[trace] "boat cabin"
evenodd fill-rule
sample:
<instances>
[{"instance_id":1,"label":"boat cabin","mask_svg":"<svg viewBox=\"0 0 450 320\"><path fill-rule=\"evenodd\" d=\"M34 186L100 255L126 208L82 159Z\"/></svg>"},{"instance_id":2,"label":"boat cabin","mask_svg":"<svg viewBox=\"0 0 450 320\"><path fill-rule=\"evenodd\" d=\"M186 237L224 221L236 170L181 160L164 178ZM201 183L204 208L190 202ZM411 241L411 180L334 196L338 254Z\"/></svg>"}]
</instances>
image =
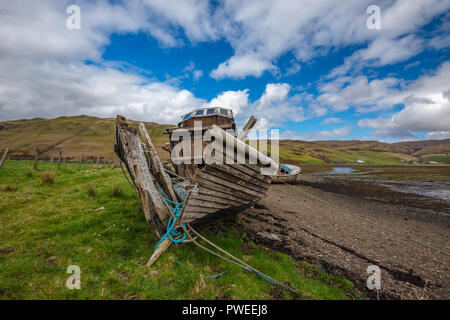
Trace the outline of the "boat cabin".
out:
<instances>
[{"instance_id":1,"label":"boat cabin","mask_svg":"<svg viewBox=\"0 0 450 320\"><path fill-rule=\"evenodd\" d=\"M231 109L222 108L216 107L210 108L204 108L196 109L186 114L181 117L182 120L178 123L178 128L193 129L194 125L194 121L202 121L202 126L205 130L214 124L220 127L225 130L230 129L236 131L236 125L234 121L233 113Z\"/></svg>"},{"instance_id":2,"label":"boat cabin","mask_svg":"<svg viewBox=\"0 0 450 320\"><path fill-rule=\"evenodd\" d=\"M170 149L171 151L179 142L172 141L172 134L175 130L180 129L188 130L193 138L194 136L194 122L201 121L202 127L202 133L209 129L212 125L216 125L222 129L227 131L234 136L237 136L236 124L234 120L233 113L231 109L216 107L211 107L209 108L199 108L181 116L181 120L178 124L178 128L171 128L166 130L167 135L169 133ZM203 167L203 164L199 165L195 164L192 161L192 164L182 164L174 165L176 173L180 176L185 177L194 175L198 167ZM206 142L202 141L202 148L206 147ZM195 139L192 139L193 144Z\"/></svg>"}]
</instances>

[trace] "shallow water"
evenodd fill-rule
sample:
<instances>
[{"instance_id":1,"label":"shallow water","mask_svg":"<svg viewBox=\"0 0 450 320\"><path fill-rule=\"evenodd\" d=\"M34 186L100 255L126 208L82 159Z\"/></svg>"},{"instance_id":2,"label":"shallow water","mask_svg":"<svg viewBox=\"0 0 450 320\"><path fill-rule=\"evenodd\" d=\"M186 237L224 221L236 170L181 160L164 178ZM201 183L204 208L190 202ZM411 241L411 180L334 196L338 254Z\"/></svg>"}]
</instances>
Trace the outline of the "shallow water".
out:
<instances>
[{"instance_id":1,"label":"shallow water","mask_svg":"<svg viewBox=\"0 0 450 320\"><path fill-rule=\"evenodd\" d=\"M436 182L410 181L394 181L384 180L382 181L376 181L379 185L387 187L395 191L403 193L410 193L417 194L423 196L435 198L450 202L450 185Z\"/></svg>"},{"instance_id":2,"label":"shallow water","mask_svg":"<svg viewBox=\"0 0 450 320\"><path fill-rule=\"evenodd\" d=\"M347 191L351 194L359 194L361 197L369 199L377 199L381 201L430 209L448 216L450 212L450 166L346 166L311 166L306 168L306 174L327 176L337 182L341 181L346 182L348 186ZM333 185L331 189L342 188Z\"/></svg>"},{"instance_id":3,"label":"shallow water","mask_svg":"<svg viewBox=\"0 0 450 320\"><path fill-rule=\"evenodd\" d=\"M328 171L324 171L315 173L314 174L326 175L331 174L356 174L357 172L354 168L348 167L330 167Z\"/></svg>"}]
</instances>

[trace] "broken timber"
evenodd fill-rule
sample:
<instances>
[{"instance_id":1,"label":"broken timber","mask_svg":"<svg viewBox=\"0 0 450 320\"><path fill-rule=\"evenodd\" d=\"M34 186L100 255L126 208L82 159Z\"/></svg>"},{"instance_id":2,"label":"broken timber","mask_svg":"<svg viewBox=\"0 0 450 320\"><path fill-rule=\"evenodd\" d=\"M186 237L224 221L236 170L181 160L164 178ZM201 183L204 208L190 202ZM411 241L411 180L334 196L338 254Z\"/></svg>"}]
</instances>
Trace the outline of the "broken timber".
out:
<instances>
[{"instance_id":1,"label":"broken timber","mask_svg":"<svg viewBox=\"0 0 450 320\"><path fill-rule=\"evenodd\" d=\"M166 225L170 215L168 208L162 202L160 194L157 189L154 178L151 174L147 159L136 129L129 127L125 118L121 116L117 116L116 123L116 141L115 150L119 157L125 164L127 169L139 195L142 205L145 217L147 221L151 226L156 234L160 237L164 234Z\"/></svg>"},{"instance_id":2,"label":"broken timber","mask_svg":"<svg viewBox=\"0 0 450 320\"><path fill-rule=\"evenodd\" d=\"M240 140L244 141L246 137L252 128L253 128L257 121L257 119L252 116L247 120L247 121L243 128L241 132L238 136L237 138Z\"/></svg>"},{"instance_id":3,"label":"broken timber","mask_svg":"<svg viewBox=\"0 0 450 320\"><path fill-rule=\"evenodd\" d=\"M161 184L170 200L177 202L178 200L176 196L169 176L166 172L157 154L157 152L147 131L143 123L139 123L139 129L141 133L147 144L149 150L149 154L152 163L151 168L153 174L156 178Z\"/></svg>"},{"instance_id":4,"label":"broken timber","mask_svg":"<svg viewBox=\"0 0 450 320\"><path fill-rule=\"evenodd\" d=\"M8 147L7 147L3 154L2 158L0 160L0 169L1 169L8 153L9 149Z\"/></svg>"}]
</instances>

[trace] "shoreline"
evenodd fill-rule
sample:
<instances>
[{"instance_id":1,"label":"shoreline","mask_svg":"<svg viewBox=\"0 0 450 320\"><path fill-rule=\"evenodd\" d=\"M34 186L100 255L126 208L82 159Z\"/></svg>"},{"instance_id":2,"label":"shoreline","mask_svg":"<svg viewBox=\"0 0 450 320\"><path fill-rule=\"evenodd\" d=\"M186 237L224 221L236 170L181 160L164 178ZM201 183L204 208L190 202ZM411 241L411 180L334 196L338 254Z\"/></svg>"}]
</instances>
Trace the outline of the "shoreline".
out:
<instances>
[{"instance_id":1,"label":"shoreline","mask_svg":"<svg viewBox=\"0 0 450 320\"><path fill-rule=\"evenodd\" d=\"M366 288L367 266L376 265L381 268L381 289L379 293L381 299L450 299L449 291L450 281L450 257L380 229L307 196L295 189L300 188L339 207L353 212L379 224L444 250L450 252L449 237L450 219L446 216L425 213L426 209L398 203L391 203L370 199L364 199L354 194L345 194L346 190L341 183L341 179L334 179L334 192L323 190L318 187L324 178L307 175L303 175L297 185L273 185L266 197L260 200L254 208L248 209L238 216L237 222L255 242L279 251L287 253L297 259L306 261L330 273L343 276L352 281L359 292L368 298L377 299L377 293Z\"/></svg>"}]
</instances>

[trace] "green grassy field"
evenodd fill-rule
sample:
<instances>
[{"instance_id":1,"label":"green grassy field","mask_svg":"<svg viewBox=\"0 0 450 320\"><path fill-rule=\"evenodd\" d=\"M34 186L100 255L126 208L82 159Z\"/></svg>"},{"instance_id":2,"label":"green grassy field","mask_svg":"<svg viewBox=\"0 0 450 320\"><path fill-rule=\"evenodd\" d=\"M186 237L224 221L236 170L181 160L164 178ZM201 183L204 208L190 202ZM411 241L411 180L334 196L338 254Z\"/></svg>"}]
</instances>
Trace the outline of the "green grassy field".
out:
<instances>
[{"instance_id":1,"label":"green grassy field","mask_svg":"<svg viewBox=\"0 0 450 320\"><path fill-rule=\"evenodd\" d=\"M293 142L289 143L282 141L279 148L279 157L281 162L296 164L304 164L315 165L339 163L346 164L355 164L357 160L363 160L365 165L404 165L408 163L407 161L419 160L417 158L402 154L386 151L372 151L368 149L352 150L352 148L332 147L322 147L318 148L315 146L303 145L300 147Z\"/></svg>"},{"instance_id":2,"label":"green grassy field","mask_svg":"<svg viewBox=\"0 0 450 320\"><path fill-rule=\"evenodd\" d=\"M354 299L358 298L351 283L343 278L330 275L304 262L296 261L288 256L256 245L249 240L246 235L236 228L215 234L199 230L208 238L230 252L268 275L297 289L297 296L265 281L256 275L214 257L198 248L192 243L173 246L149 269L144 267L152 252L157 239L149 230L142 213L138 197L128 185L120 169L103 168L99 170L85 164L78 170L78 164L64 164L59 171L51 163L39 163L39 170L31 170L32 162L7 161L0 171L0 299ZM69 265L78 265L81 270L81 290L69 290L64 283L69 276L66 272ZM55 173L55 184L44 184L40 176L48 169ZM224 271L228 272L215 279L209 277Z\"/></svg>"},{"instance_id":3,"label":"green grassy field","mask_svg":"<svg viewBox=\"0 0 450 320\"><path fill-rule=\"evenodd\" d=\"M450 156L448 155L437 155L428 157L429 162L430 161L433 161L446 164L450 164Z\"/></svg>"}]
</instances>

